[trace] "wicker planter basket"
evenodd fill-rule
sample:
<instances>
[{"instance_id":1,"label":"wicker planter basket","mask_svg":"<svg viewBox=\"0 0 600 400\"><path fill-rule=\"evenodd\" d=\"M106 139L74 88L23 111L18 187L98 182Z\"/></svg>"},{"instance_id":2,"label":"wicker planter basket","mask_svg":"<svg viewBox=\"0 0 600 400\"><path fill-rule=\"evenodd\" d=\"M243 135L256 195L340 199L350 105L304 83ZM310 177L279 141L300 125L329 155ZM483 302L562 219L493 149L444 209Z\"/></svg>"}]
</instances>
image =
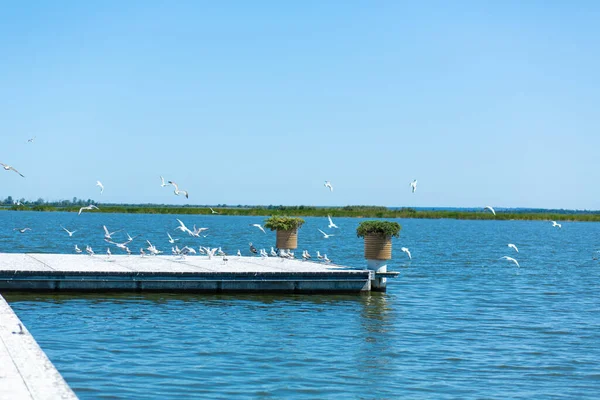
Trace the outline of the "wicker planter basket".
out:
<instances>
[{"instance_id":1,"label":"wicker planter basket","mask_svg":"<svg viewBox=\"0 0 600 400\"><path fill-rule=\"evenodd\" d=\"M378 260L390 260L392 257L392 246L391 237L384 237L377 235L370 234L364 236L364 253L365 259Z\"/></svg>"},{"instance_id":2,"label":"wicker planter basket","mask_svg":"<svg viewBox=\"0 0 600 400\"><path fill-rule=\"evenodd\" d=\"M297 249L297 240L298 236L297 229L292 229L294 230L289 230L285 231L281 230L277 230L276 239L276 247L279 249Z\"/></svg>"}]
</instances>

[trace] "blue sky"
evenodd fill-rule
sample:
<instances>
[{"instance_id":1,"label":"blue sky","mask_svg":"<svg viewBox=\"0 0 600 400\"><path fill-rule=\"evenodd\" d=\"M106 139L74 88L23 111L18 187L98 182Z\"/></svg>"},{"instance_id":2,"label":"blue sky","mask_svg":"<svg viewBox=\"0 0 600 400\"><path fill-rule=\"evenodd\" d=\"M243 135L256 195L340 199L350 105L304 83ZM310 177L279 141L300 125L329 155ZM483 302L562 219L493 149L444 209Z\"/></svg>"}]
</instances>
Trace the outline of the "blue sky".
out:
<instances>
[{"instance_id":1,"label":"blue sky","mask_svg":"<svg viewBox=\"0 0 600 400\"><path fill-rule=\"evenodd\" d=\"M27 178L0 170L0 197L55 200L77 197L105 202L192 204L240 204L433 206L446 207L526 207L600 209L600 89L600 57L598 50L600 3L545 1L462 2L342 1L217 1L86 1L9 2L0 12L0 161L18 168ZM189 201L159 186L160 174L190 191ZM418 191L412 194L408 183L418 178ZM327 179L335 186L332 194L322 185ZM101 197L95 180L102 181L106 189Z\"/></svg>"}]
</instances>

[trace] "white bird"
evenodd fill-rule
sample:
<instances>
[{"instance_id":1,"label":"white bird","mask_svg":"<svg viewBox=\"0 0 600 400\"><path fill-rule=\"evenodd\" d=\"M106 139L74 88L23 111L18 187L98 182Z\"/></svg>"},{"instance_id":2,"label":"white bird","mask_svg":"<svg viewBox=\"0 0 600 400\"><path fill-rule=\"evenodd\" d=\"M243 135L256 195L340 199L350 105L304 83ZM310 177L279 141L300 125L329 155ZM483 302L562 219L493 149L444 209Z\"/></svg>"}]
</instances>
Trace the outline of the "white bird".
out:
<instances>
[{"instance_id":1,"label":"white bird","mask_svg":"<svg viewBox=\"0 0 600 400\"><path fill-rule=\"evenodd\" d=\"M181 220L177 219L176 219L180 224L180 226L176 227L175 230L180 230L183 232L187 232L189 235L194 236L193 232L187 228L183 222Z\"/></svg>"},{"instance_id":2,"label":"white bird","mask_svg":"<svg viewBox=\"0 0 600 400\"><path fill-rule=\"evenodd\" d=\"M318 259L321 260L323 259L323 257L318 250L317 250L316 254Z\"/></svg>"},{"instance_id":3,"label":"white bird","mask_svg":"<svg viewBox=\"0 0 600 400\"><path fill-rule=\"evenodd\" d=\"M265 249L260 249L260 256L263 257L268 257L268 254Z\"/></svg>"},{"instance_id":4,"label":"white bird","mask_svg":"<svg viewBox=\"0 0 600 400\"><path fill-rule=\"evenodd\" d=\"M321 230L319 228L318 231L322 233L325 239L329 238L331 236L336 236L332 234L327 234Z\"/></svg>"},{"instance_id":5,"label":"white bird","mask_svg":"<svg viewBox=\"0 0 600 400\"><path fill-rule=\"evenodd\" d=\"M496 213L494 209L490 206L485 206L484 209L488 209L494 214L492 215L496 215Z\"/></svg>"},{"instance_id":6,"label":"white bird","mask_svg":"<svg viewBox=\"0 0 600 400\"><path fill-rule=\"evenodd\" d=\"M17 230L21 233L25 233L27 231L32 229L27 227L25 228L15 228L12 230Z\"/></svg>"},{"instance_id":7,"label":"white bird","mask_svg":"<svg viewBox=\"0 0 600 400\"><path fill-rule=\"evenodd\" d=\"M410 187L412 188L412 193L416 193L415 192L417 188L417 180L415 179L410 183Z\"/></svg>"},{"instance_id":8,"label":"white bird","mask_svg":"<svg viewBox=\"0 0 600 400\"><path fill-rule=\"evenodd\" d=\"M79 254L80 253L82 253L82 251L77 245L76 243L74 247L75 252Z\"/></svg>"},{"instance_id":9,"label":"white bird","mask_svg":"<svg viewBox=\"0 0 600 400\"><path fill-rule=\"evenodd\" d=\"M134 240L134 237L131 237L126 231L127 239L128 237L128 242L130 242Z\"/></svg>"},{"instance_id":10,"label":"white bird","mask_svg":"<svg viewBox=\"0 0 600 400\"><path fill-rule=\"evenodd\" d=\"M407 247L401 247L401 251L405 252L408 256L410 261L411 259L412 261L412 257L410 251Z\"/></svg>"},{"instance_id":11,"label":"white bird","mask_svg":"<svg viewBox=\"0 0 600 400\"><path fill-rule=\"evenodd\" d=\"M214 210L210 207L209 207L211 211L212 214L220 214L218 212Z\"/></svg>"},{"instance_id":12,"label":"white bird","mask_svg":"<svg viewBox=\"0 0 600 400\"><path fill-rule=\"evenodd\" d=\"M196 225L194 225L193 229L192 236L197 237L199 237L201 232L208 230L210 228L196 228ZM204 236L203 234L203 237L205 237L208 235Z\"/></svg>"},{"instance_id":13,"label":"white bird","mask_svg":"<svg viewBox=\"0 0 600 400\"><path fill-rule=\"evenodd\" d=\"M334 224L330 215L328 215L328 217L329 223L328 228L338 228L338 226Z\"/></svg>"},{"instance_id":14,"label":"white bird","mask_svg":"<svg viewBox=\"0 0 600 400\"><path fill-rule=\"evenodd\" d=\"M146 254L143 248L140 248L140 254L143 258Z\"/></svg>"},{"instance_id":15,"label":"white bird","mask_svg":"<svg viewBox=\"0 0 600 400\"><path fill-rule=\"evenodd\" d=\"M517 266L518 267L520 268L520 266L517 260L511 257L507 256L504 256L500 258L503 259L514 262Z\"/></svg>"},{"instance_id":16,"label":"white bird","mask_svg":"<svg viewBox=\"0 0 600 400\"><path fill-rule=\"evenodd\" d=\"M240 250L238 248L237 255L237 256L241 257L242 255Z\"/></svg>"},{"instance_id":17,"label":"white bird","mask_svg":"<svg viewBox=\"0 0 600 400\"><path fill-rule=\"evenodd\" d=\"M274 247L271 247L270 254L273 257L277 257L277 253L274 249Z\"/></svg>"},{"instance_id":18,"label":"white bird","mask_svg":"<svg viewBox=\"0 0 600 400\"><path fill-rule=\"evenodd\" d=\"M330 263L331 261L327 256L325 253L323 256L323 261L327 262L325 263Z\"/></svg>"},{"instance_id":19,"label":"white bird","mask_svg":"<svg viewBox=\"0 0 600 400\"><path fill-rule=\"evenodd\" d=\"M309 250L305 250L305 255L306 255L308 259L312 258L308 251Z\"/></svg>"},{"instance_id":20,"label":"white bird","mask_svg":"<svg viewBox=\"0 0 600 400\"><path fill-rule=\"evenodd\" d=\"M13 167L9 165L2 163L0 163L0 165L5 169L3 170L9 171L11 170L15 172L21 176L22 177L24 177L24 175L22 174Z\"/></svg>"},{"instance_id":21,"label":"white bird","mask_svg":"<svg viewBox=\"0 0 600 400\"><path fill-rule=\"evenodd\" d=\"M109 258L112 254L109 247L108 249L107 247L107 255Z\"/></svg>"},{"instance_id":22,"label":"white bird","mask_svg":"<svg viewBox=\"0 0 600 400\"><path fill-rule=\"evenodd\" d=\"M99 209L98 207L92 204L89 205L84 207L81 207L78 213L79 216L83 210L86 210Z\"/></svg>"},{"instance_id":23,"label":"white bird","mask_svg":"<svg viewBox=\"0 0 600 400\"><path fill-rule=\"evenodd\" d=\"M515 245L511 243L509 243L508 246L509 248L513 248L518 254L519 251L516 245Z\"/></svg>"},{"instance_id":24,"label":"white bird","mask_svg":"<svg viewBox=\"0 0 600 400\"><path fill-rule=\"evenodd\" d=\"M308 260L310 257L307 253L306 249L305 251L304 249L302 253L302 257L304 260Z\"/></svg>"},{"instance_id":25,"label":"white bird","mask_svg":"<svg viewBox=\"0 0 600 400\"><path fill-rule=\"evenodd\" d=\"M193 254L197 254L196 250L190 247L186 246L181 250L184 251L184 249L187 249L187 253Z\"/></svg>"},{"instance_id":26,"label":"white bird","mask_svg":"<svg viewBox=\"0 0 600 400\"><path fill-rule=\"evenodd\" d=\"M72 238L72 236L76 231L77 233L77 230L71 231L70 231L67 229L61 226L61 228L67 232L70 238L71 236Z\"/></svg>"},{"instance_id":27,"label":"white bird","mask_svg":"<svg viewBox=\"0 0 600 400\"><path fill-rule=\"evenodd\" d=\"M221 247L218 247L217 251L217 255L220 256L226 256L227 254L223 251Z\"/></svg>"},{"instance_id":28,"label":"white bird","mask_svg":"<svg viewBox=\"0 0 600 400\"><path fill-rule=\"evenodd\" d=\"M188 192L183 190L179 190L178 186L175 182L171 181L169 181L167 182L175 187L175 188L174 192L176 196L177 195L184 194L186 198L189 198L188 193Z\"/></svg>"},{"instance_id":29,"label":"white bird","mask_svg":"<svg viewBox=\"0 0 600 400\"><path fill-rule=\"evenodd\" d=\"M99 186L101 190L101 194L103 193L104 189L104 188L103 184L99 181L97 181L96 186Z\"/></svg>"},{"instance_id":30,"label":"white bird","mask_svg":"<svg viewBox=\"0 0 600 400\"><path fill-rule=\"evenodd\" d=\"M330 189L331 192L333 192L333 188L330 182L329 181L325 181L324 186Z\"/></svg>"},{"instance_id":31,"label":"white bird","mask_svg":"<svg viewBox=\"0 0 600 400\"><path fill-rule=\"evenodd\" d=\"M33 143L36 137L35 136L27 140L27 143Z\"/></svg>"},{"instance_id":32,"label":"white bird","mask_svg":"<svg viewBox=\"0 0 600 400\"><path fill-rule=\"evenodd\" d=\"M165 187L169 185L168 184L164 182L166 181L164 180L163 176L160 176L161 182L161 187Z\"/></svg>"},{"instance_id":33,"label":"white bird","mask_svg":"<svg viewBox=\"0 0 600 400\"><path fill-rule=\"evenodd\" d=\"M256 254L258 253L257 249L253 246L252 242L249 243L249 248L251 253Z\"/></svg>"},{"instance_id":34,"label":"white bird","mask_svg":"<svg viewBox=\"0 0 600 400\"><path fill-rule=\"evenodd\" d=\"M555 227L561 228L563 226L555 221L550 221L552 222L552 226Z\"/></svg>"},{"instance_id":35,"label":"white bird","mask_svg":"<svg viewBox=\"0 0 600 400\"><path fill-rule=\"evenodd\" d=\"M173 239L169 233L167 231L167 234L169 238L169 243L173 244L180 239Z\"/></svg>"},{"instance_id":36,"label":"white bird","mask_svg":"<svg viewBox=\"0 0 600 400\"><path fill-rule=\"evenodd\" d=\"M248 224L251 226L257 227L259 229L264 233L266 234L266 232L263 227L259 224Z\"/></svg>"},{"instance_id":37,"label":"white bird","mask_svg":"<svg viewBox=\"0 0 600 400\"><path fill-rule=\"evenodd\" d=\"M112 240L112 235L116 233L121 231L122 229L117 231L111 232L110 233L105 225L103 225L103 228L105 233L104 238L108 240Z\"/></svg>"},{"instance_id":38,"label":"white bird","mask_svg":"<svg viewBox=\"0 0 600 400\"><path fill-rule=\"evenodd\" d=\"M94 255L93 249L88 245L86 245L86 251L90 256Z\"/></svg>"}]
</instances>

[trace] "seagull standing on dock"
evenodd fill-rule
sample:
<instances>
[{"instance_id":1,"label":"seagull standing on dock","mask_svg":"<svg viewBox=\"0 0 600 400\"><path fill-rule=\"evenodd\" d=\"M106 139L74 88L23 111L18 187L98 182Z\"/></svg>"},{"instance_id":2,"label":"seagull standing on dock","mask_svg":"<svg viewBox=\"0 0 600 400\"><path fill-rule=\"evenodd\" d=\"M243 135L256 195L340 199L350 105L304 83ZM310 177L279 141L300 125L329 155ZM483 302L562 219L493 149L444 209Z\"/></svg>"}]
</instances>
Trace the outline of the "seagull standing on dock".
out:
<instances>
[{"instance_id":1,"label":"seagull standing on dock","mask_svg":"<svg viewBox=\"0 0 600 400\"><path fill-rule=\"evenodd\" d=\"M189 198L188 193L188 192L184 190L180 190L175 182L171 181L168 181L169 184L173 185L175 189L174 190L175 195L179 195L178 196L181 194L185 195L186 198Z\"/></svg>"},{"instance_id":2,"label":"seagull standing on dock","mask_svg":"<svg viewBox=\"0 0 600 400\"><path fill-rule=\"evenodd\" d=\"M78 215L80 215L84 209L85 210L99 209L98 207L92 204L89 205L84 207L81 207L78 213Z\"/></svg>"},{"instance_id":3,"label":"seagull standing on dock","mask_svg":"<svg viewBox=\"0 0 600 400\"><path fill-rule=\"evenodd\" d=\"M486 206L485 205L484 210L487 209L488 209L493 213L494 217L496 214L495 210L490 206Z\"/></svg>"},{"instance_id":4,"label":"seagull standing on dock","mask_svg":"<svg viewBox=\"0 0 600 400\"><path fill-rule=\"evenodd\" d=\"M266 232L263 227L259 224L248 224L251 226L257 227L259 229L264 233L266 234Z\"/></svg>"},{"instance_id":5,"label":"seagull standing on dock","mask_svg":"<svg viewBox=\"0 0 600 400\"><path fill-rule=\"evenodd\" d=\"M401 251L405 252L408 256L410 261L411 259L412 261L412 257L410 251L407 247L401 247Z\"/></svg>"},{"instance_id":6,"label":"seagull standing on dock","mask_svg":"<svg viewBox=\"0 0 600 400\"><path fill-rule=\"evenodd\" d=\"M9 171L11 170L15 172L21 176L22 177L24 177L24 175L22 174L13 167L9 165L2 163L0 163L4 170Z\"/></svg>"},{"instance_id":7,"label":"seagull standing on dock","mask_svg":"<svg viewBox=\"0 0 600 400\"><path fill-rule=\"evenodd\" d=\"M86 252L91 256L95 255L94 254L94 252L92 248L88 245L86 245Z\"/></svg>"},{"instance_id":8,"label":"seagull standing on dock","mask_svg":"<svg viewBox=\"0 0 600 400\"><path fill-rule=\"evenodd\" d=\"M552 222L552 226L555 227L561 228L563 226L555 221L550 221Z\"/></svg>"},{"instance_id":9,"label":"seagull standing on dock","mask_svg":"<svg viewBox=\"0 0 600 400\"><path fill-rule=\"evenodd\" d=\"M70 231L67 229L61 226L61 228L67 232L70 238L71 237L72 237L75 232L77 232L77 230L71 231Z\"/></svg>"},{"instance_id":10,"label":"seagull standing on dock","mask_svg":"<svg viewBox=\"0 0 600 400\"><path fill-rule=\"evenodd\" d=\"M250 248L250 252L253 254L257 254L258 253L257 249L253 246L252 242L249 243Z\"/></svg>"},{"instance_id":11,"label":"seagull standing on dock","mask_svg":"<svg viewBox=\"0 0 600 400\"><path fill-rule=\"evenodd\" d=\"M513 262L520 268L520 266L517 260L511 257L507 256L504 256L500 258L503 259Z\"/></svg>"},{"instance_id":12,"label":"seagull standing on dock","mask_svg":"<svg viewBox=\"0 0 600 400\"><path fill-rule=\"evenodd\" d=\"M417 189L417 180L415 179L410 183L410 187L412 188L412 193L415 193Z\"/></svg>"},{"instance_id":13,"label":"seagull standing on dock","mask_svg":"<svg viewBox=\"0 0 600 400\"><path fill-rule=\"evenodd\" d=\"M331 192L333 192L333 188L331 183L329 181L325 181L324 186L330 189Z\"/></svg>"},{"instance_id":14,"label":"seagull standing on dock","mask_svg":"<svg viewBox=\"0 0 600 400\"><path fill-rule=\"evenodd\" d=\"M519 251L516 245L515 245L511 243L509 243L508 246L509 248L513 248L518 254Z\"/></svg>"},{"instance_id":15,"label":"seagull standing on dock","mask_svg":"<svg viewBox=\"0 0 600 400\"><path fill-rule=\"evenodd\" d=\"M237 256L240 257L242 256L241 252L238 248L237 252Z\"/></svg>"},{"instance_id":16,"label":"seagull standing on dock","mask_svg":"<svg viewBox=\"0 0 600 400\"><path fill-rule=\"evenodd\" d=\"M76 245L78 244L75 244L74 249L77 254L83 253L82 252L82 250Z\"/></svg>"},{"instance_id":17,"label":"seagull standing on dock","mask_svg":"<svg viewBox=\"0 0 600 400\"><path fill-rule=\"evenodd\" d=\"M96 186L99 186L101 190L101 192L99 193L103 194L104 188L103 184L99 181L97 181Z\"/></svg>"},{"instance_id":18,"label":"seagull standing on dock","mask_svg":"<svg viewBox=\"0 0 600 400\"><path fill-rule=\"evenodd\" d=\"M330 215L328 215L328 217L329 223L328 228L338 228L338 226L334 224Z\"/></svg>"},{"instance_id":19,"label":"seagull standing on dock","mask_svg":"<svg viewBox=\"0 0 600 400\"><path fill-rule=\"evenodd\" d=\"M321 230L319 228L318 231L322 233L324 238L324 239L328 239L331 236L336 236L332 234L327 234Z\"/></svg>"}]
</instances>

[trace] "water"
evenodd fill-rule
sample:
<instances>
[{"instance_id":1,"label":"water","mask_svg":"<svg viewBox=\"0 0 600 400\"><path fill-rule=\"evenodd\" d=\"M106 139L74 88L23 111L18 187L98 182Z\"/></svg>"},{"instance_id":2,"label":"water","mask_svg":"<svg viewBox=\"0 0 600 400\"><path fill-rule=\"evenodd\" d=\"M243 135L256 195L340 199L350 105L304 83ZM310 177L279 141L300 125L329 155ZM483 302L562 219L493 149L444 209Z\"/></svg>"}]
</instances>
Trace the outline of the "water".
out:
<instances>
[{"instance_id":1,"label":"water","mask_svg":"<svg viewBox=\"0 0 600 400\"><path fill-rule=\"evenodd\" d=\"M80 399L113 398L159 399L172 398L521 398L599 398L600 389L600 302L598 295L600 243L600 223L564 223L562 229L552 228L548 221L524 221L397 220L403 227L400 239L394 239L394 258L389 269L400 271L400 276L390 282L386 294L318 296L314 295L185 295L157 294L89 295L29 295L5 293L7 299ZM141 247L146 237L162 250L170 250L165 231L178 226L173 215L81 214L0 212L0 251L72 252L72 244L91 245L98 252L104 250L102 224L113 230L125 227L130 234L143 234L136 242ZM264 234L247 224L263 222L259 217L181 216L186 225L208 226L209 237L191 240L176 232L184 244L220 246L232 254L239 248L247 255L250 240L259 248L274 244L274 233ZM362 241L353 233L360 219L334 219L340 228L334 237L323 239L317 228L327 231L325 218L308 218L299 235L299 249L320 250L340 264L362 267ZM70 239L59 226L81 230ZM22 235L11 229L29 225L33 230ZM517 259L522 268L500 258L506 254ZM411 248L412 262L399 249L402 245ZM519 253L507 247L508 242L518 245Z\"/></svg>"}]
</instances>

